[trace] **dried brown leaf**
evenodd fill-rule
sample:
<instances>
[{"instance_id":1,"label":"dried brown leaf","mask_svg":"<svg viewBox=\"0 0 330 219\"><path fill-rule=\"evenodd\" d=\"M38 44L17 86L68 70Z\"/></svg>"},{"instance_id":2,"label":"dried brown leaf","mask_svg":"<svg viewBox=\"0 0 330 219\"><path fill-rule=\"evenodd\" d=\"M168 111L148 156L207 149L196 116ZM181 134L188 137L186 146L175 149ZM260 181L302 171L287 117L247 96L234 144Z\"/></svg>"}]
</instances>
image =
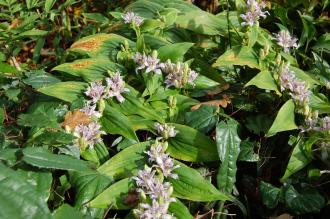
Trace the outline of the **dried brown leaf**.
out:
<instances>
[{"instance_id":1,"label":"dried brown leaf","mask_svg":"<svg viewBox=\"0 0 330 219\"><path fill-rule=\"evenodd\" d=\"M71 111L66 114L65 117L64 122L60 125L62 125L62 127L68 126L71 128L75 128L76 126L81 124L86 125L90 123L91 123L91 121L90 117L83 112L82 112L78 109L76 110L74 110L73 113Z\"/></svg>"}]
</instances>

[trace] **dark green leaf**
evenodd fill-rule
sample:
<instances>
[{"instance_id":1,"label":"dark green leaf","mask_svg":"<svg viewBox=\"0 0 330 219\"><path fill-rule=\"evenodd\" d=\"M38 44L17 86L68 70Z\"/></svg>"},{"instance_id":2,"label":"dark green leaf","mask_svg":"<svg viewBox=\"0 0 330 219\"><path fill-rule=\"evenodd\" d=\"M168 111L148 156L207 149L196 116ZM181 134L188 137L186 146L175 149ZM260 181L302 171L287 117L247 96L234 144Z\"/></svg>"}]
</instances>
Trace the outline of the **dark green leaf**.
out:
<instances>
[{"instance_id":1,"label":"dark green leaf","mask_svg":"<svg viewBox=\"0 0 330 219\"><path fill-rule=\"evenodd\" d=\"M212 106L206 105L202 105L198 110L191 112L187 112L185 115L185 123L189 126L196 129L201 132L206 133L213 129L218 120L217 112L217 108Z\"/></svg>"},{"instance_id":2,"label":"dark green leaf","mask_svg":"<svg viewBox=\"0 0 330 219\"><path fill-rule=\"evenodd\" d=\"M278 188L270 184L263 181L261 181L260 184L260 188L261 198L264 205L271 209L275 208L277 205L279 201L281 189Z\"/></svg>"},{"instance_id":3,"label":"dark green leaf","mask_svg":"<svg viewBox=\"0 0 330 219\"><path fill-rule=\"evenodd\" d=\"M172 44L166 45L158 49L159 59L163 61L167 61L169 59L173 62L182 61L184 57L184 54L195 44L191 43L174 43L176 44Z\"/></svg>"}]
</instances>

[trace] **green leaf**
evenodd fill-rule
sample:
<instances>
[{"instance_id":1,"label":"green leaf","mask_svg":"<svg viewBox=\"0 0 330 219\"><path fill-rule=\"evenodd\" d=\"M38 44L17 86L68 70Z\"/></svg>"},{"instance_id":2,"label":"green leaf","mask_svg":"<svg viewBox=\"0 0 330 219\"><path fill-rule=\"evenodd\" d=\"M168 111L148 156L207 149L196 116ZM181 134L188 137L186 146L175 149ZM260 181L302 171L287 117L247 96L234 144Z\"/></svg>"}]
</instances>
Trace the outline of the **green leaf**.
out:
<instances>
[{"instance_id":1,"label":"green leaf","mask_svg":"<svg viewBox=\"0 0 330 219\"><path fill-rule=\"evenodd\" d=\"M230 198L215 188L210 182L203 178L198 171L185 165L181 163L176 162L181 166L173 171L178 175L178 179L172 179L174 178L169 179L174 189L173 196L177 197L177 198L189 200L193 201L204 202L220 200L224 201Z\"/></svg>"},{"instance_id":2,"label":"green leaf","mask_svg":"<svg viewBox=\"0 0 330 219\"><path fill-rule=\"evenodd\" d=\"M295 107L294 103L292 99L290 99L282 106L277 115L272 125L268 131L269 132L265 135L268 137L272 136L279 132L291 130L296 129L298 128L296 124L295 123L295 114L294 116Z\"/></svg>"},{"instance_id":3,"label":"green leaf","mask_svg":"<svg viewBox=\"0 0 330 219\"><path fill-rule=\"evenodd\" d=\"M251 48L254 46L258 39L258 32L259 26L257 25L253 25L251 28L251 25L247 34L248 36L248 47Z\"/></svg>"},{"instance_id":4,"label":"green leaf","mask_svg":"<svg viewBox=\"0 0 330 219\"><path fill-rule=\"evenodd\" d=\"M97 171L92 170L94 171L75 172L71 172L70 175L70 182L72 186L75 190L75 206L79 208L82 208L84 204L90 201L103 191L109 186L112 181L111 178L101 174Z\"/></svg>"},{"instance_id":5,"label":"green leaf","mask_svg":"<svg viewBox=\"0 0 330 219\"><path fill-rule=\"evenodd\" d=\"M28 181L23 175L16 172L6 167L0 162L0 204L1 208L0 213L0 218L30 219L47 219L52 218L51 214L48 208L47 203L44 196L39 192L37 190L36 186L31 185Z\"/></svg>"},{"instance_id":6,"label":"green leaf","mask_svg":"<svg viewBox=\"0 0 330 219\"><path fill-rule=\"evenodd\" d=\"M219 159L217 155L216 146L215 142L208 137L202 133L188 126L177 124L170 124L175 126L175 130L179 133L173 138L169 138L169 145L167 150L171 155L171 156L180 160L196 162L200 162L215 161Z\"/></svg>"},{"instance_id":7,"label":"green leaf","mask_svg":"<svg viewBox=\"0 0 330 219\"><path fill-rule=\"evenodd\" d=\"M135 47L135 43L119 35L113 34L108 34L100 33L98 34L93 35L85 37L84 37L72 44L69 50L70 51L84 55L88 55L90 57L104 56L108 56L112 54L112 52L122 49L120 48L125 42L126 41L131 47Z\"/></svg>"},{"instance_id":8,"label":"green leaf","mask_svg":"<svg viewBox=\"0 0 330 219\"><path fill-rule=\"evenodd\" d=\"M278 188L270 184L263 181L261 181L260 184L260 190L262 202L265 206L271 209L275 208L279 202L281 189Z\"/></svg>"},{"instance_id":9,"label":"green leaf","mask_svg":"<svg viewBox=\"0 0 330 219\"><path fill-rule=\"evenodd\" d=\"M302 80L303 81L307 82L307 83L311 88L314 85L320 85L320 82L316 79L315 79L310 75L306 72L300 69L293 66L290 66L290 70L294 72L297 77L298 78Z\"/></svg>"},{"instance_id":10,"label":"green leaf","mask_svg":"<svg viewBox=\"0 0 330 219\"><path fill-rule=\"evenodd\" d=\"M54 215L54 219L67 219L69 215L70 219L80 219L84 218L84 215L75 208L74 208L67 204L64 204L59 207L59 208L55 210Z\"/></svg>"},{"instance_id":11,"label":"green leaf","mask_svg":"<svg viewBox=\"0 0 330 219\"><path fill-rule=\"evenodd\" d=\"M163 46L158 49L158 56L161 61L166 61L169 59L173 62L182 61L184 57L184 54L195 44L191 43L183 42L185 43L176 43Z\"/></svg>"},{"instance_id":12,"label":"green leaf","mask_svg":"<svg viewBox=\"0 0 330 219\"><path fill-rule=\"evenodd\" d=\"M185 113L185 123L189 126L201 132L206 133L213 129L218 120L217 112L217 108L212 106L206 105L202 105L200 108L195 111Z\"/></svg>"},{"instance_id":13,"label":"green leaf","mask_svg":"<svg viewBox=\"0 0 330 219\"><path fill-rule=\"evenodd\" d=\"M178 199L177 198L175 202L171 202L169 206L169 212L170 212L178 219L194 219L194 218L190 213L188 208Z\"/></svg>"},{"instance_id":14,"label":"green leaf","mask_svg":"<svg viewBox=\"0 0 330 219\"><path fill-rule=\"evenodd\" d=\"M88 81L88 82L101 80L107 75L107 71L109 70L113 72L119 71L124 72L125 70L122 66L109 60L108 58L104 57L97 57L99 58L95 58L83 59L77 60L71 63L66 63L59 65L52 69L52 71L58 71L63 72L66 74L74 76L81 77L86 81Z\"/></svg>"},{"instance_id":15,"label":"green leaf","mask_svg":"<svg viewBox=\"0 0 330 219\"><path fill-rule=\"evenodd\" d=\"M254 85L259 88L261 89L272 90L277 92L275 93L280 93L278 89L278 87L273 77L269 71L267 70L263 71L262 71L259 73L248 82L245 86L249 86Z\"/></svg>"},{"instance_id":16,"label":"green leaf","mask_svg":"<svg viewBox=\"0 0 330 219\"><path fill-rule=\"evenodd\" d=\"M320 212L320 211L323 207L325 204L325 200L322 195L321 195L316 191L318 190L306 190L299 194L291 184L286 190L285 193L285 202L288 208L289 208L297 214L316 213Z\"/></svg>"},{"instance_id":17,"label":"green leaf","mask_svg":"<svg viewBox=\"0 0 330 219\"><path fill-rule=\"evenodd\" d=\"M44 36L49 32L47 31L37 29L33 29L31 30L30 30L23 32L18 35L20 37L31 37L40 36Z\"/></svg>"},{"instance_id":18,"label":"green leaf","mask_svg":"<svg viewBox=\"0 0 330 219\"><path fill-rule=\"evenodd\" d=\"M57 121L57 116L54 108L52 107L47 107L47 106L43 104L38 107L33 112L25 114L20 114L17 123L22 126L32 127L47 128L58 128L60 127L58 122Z\"/></svg>"},{"instance_id":19,"label":"green leaf","mask_svg":"<svg viewBox=\"0 0 330 219\"><path fill-rule=\"evenodd\" d=\"M310 96L310 106L314 109L312 110L316 110L321 114L326 113L330 113L330 104L326 98L320 98L321 95L316 95L312 93Z\"/></svg>"},{"instance_id":20,"label":"green leaf","mask_svg":"<svg viewBox=\"0 0 330 219\"><path fill-rule=\"evenodd\" d=\"M319 38L317 42L313 47L312 49L316 51L324 50L329 53L330 53L330 33L326 33L324 34Z\"/></svg>"},{"instance_id":21,"label":"green leaf","mask_svg":"<svg viewBox=\"0 0 330 219\"><path fill-rule=\"evenodd\" d=\"M247 139L248 140L243 140L240 145L240 152L238 158L239 161L253 162L257 162L259 159L259 155L254 152L254 150L255 142L252 142Z\"/></svg>"},{"instance_id":22,"label":"green leaf","mask_svg":"<svg viewBox=\"0 0 330 219\"><path fill-rule=\"evenodd\" d=\"M258 61L257 56L253 50L252 49L245 46L241 47L237 46L231 49L227 50L224 54L220 56L212 66L215 67L226 67L234 65L243 66L248 66L252 68L260 69Z\"/></svg>"},{"instance_id":23,"label":"green leaf","mask_svg":"<svg viewBox=\"0 0 330 219\"><path fill-rule=\"evenodd\" d=\"M34 73L27 78L22 80L24 83L29 85L37 89L44 87L60 82L60 80L54 76L43 71L35 71Z\"/></svg>"},{"instance_id":24,"label":"green leaf","mask_svg":"<svg viewBox=\"0 0 330 219\"><path fill-rule=\"evenodd\" d=\"M144 151L146 151L148 146L150 146L151 142L141 142L143 143L138 143L130 146L121 151L112 157L106 162L98 168L99 172L115 179L116 180L135 175L139 169L143 168L147 161Z\"/></svg>"},{"instance_id":25,"label":"green leaf","mask_svg":"<svg viewBox=\"0 0 330 219\"><path fill-rule=\"evenodd\" d=\"M226 122L222 121L217 124L216 131L216 139L219 158L222 161L217 177L218 188L224 191L229 194L230 194L232 190L236 180L236 174L237 168L236 164L240 151L240 146L241 140L237 133L237 129L239 124L232 119Z\"/></svg>"},{"instance_id":26,"label":"green leaf","mask_svg":"<svg viewBox=\"0 0 330 219\"><path fill-rule=\"evenodd\" d=\"M307 148L311 148L313 144L317 141L317 138L310 138L307 140L299 139L295 146L291 155L283 177L282 176L281 181L284 181L293 174L297 172L303 168L307 165L312 161L312 157L311 154L307 154L306 151Z\"/></svg>"},{"instance_id":27,"label":"green leaf","mask_svg":"<svg viewBox=\"0 0 330 219\"><path fill-rule=\"evenodd\" d=\"M19 72L15 67L10 65L6 63L1 63L0 61L0 73L4 73L6 76L6 74L11 75L11 74L15 75L19 73Z\"/></svg>"},{"instance_id":28,"label":"green leaf","mask_svg":"<svg viewBox=\"0 0 330 219\"><path fill-rule=\"evenodd\" d=\"M50 86L43 87L38 89L38 91L46 95L52 96L57 98L68 102L72 102L80 97L86 89L87 88L87 84L82 82L69 81L67 82L61 82L49 85Z\"/></svg>"},{"instance_id":29,"label":"green leaf","mask_svg":"<svg viewBox=\"0 0 330 219\"><path fill-rule=\"evenodd\" d=\"M83 171L90 169L89 165L87 162L70 157L72 156L62 155L56 155L51 153L47 150L42 148L25 148L23 151L23 161L33 166L35 166L41 168L62 169L62 170Z\"/></svg>"},{"instance_id":30,"label":"green leaf","mask_svg":"<svg viewBox=\"0 0 330 219\"><path fill-rule=\"evenodd\" d=\"M133 184L129 178L125 178L125 179L119 181L115 183L105 190L89 203L89 207L100 208L107 208L111 206L111 209L122 209L122 210L126 209L130 209L130 207L124 204L124 200L130 190L133 186Z\"/></svg>"},{"instance_id":31,"label":"green leaf","mask_svg":"<svg viewBox=\"0 0 330 219\"><path fill-rule=\"evenodd\" d=\"M139 140L135 133L129 120L129 119L118 110L108 105L106 105L106 107L102 117L100 120L103 128L105 131L111 134L119 134L129 139L132 139L138 142Z\"/></svg>"},{"instance_id":32,"label":"green leaf","mask_svg":"<svg viewBox=\"0 0 330 219\"><path fill-rule=\"evenodd\" d=\"M45 10L47 13L50 12L50 11L55 3L57 1L55 0L46 0L45 3Z\"/></svg>"}]
</instances>

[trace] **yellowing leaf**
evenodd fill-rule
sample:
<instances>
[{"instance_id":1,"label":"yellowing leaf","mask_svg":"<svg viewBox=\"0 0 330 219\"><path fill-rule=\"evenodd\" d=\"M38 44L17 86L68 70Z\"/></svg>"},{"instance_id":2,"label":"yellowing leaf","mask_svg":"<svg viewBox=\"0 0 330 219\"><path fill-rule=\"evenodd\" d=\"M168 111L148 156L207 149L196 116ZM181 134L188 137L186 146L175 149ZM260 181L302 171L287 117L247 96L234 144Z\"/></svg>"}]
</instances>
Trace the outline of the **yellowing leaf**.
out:
<instances>
[{"instance_id":1,"label":"yellowing leaf","mask_svg":"<svg viewBox=\"0 0 330 219\"><path fill-rule=\"evenodd\" d=\"M71 128L75 128L76 126L81 124L86 125L90 123L91 123L91 121L90 117L83 112L82 112L78 109L72 113L71 111L66 114L65 117L64 122L60 125L62 125L62 127L68 126Z\"/></svg>"}]
</instances>

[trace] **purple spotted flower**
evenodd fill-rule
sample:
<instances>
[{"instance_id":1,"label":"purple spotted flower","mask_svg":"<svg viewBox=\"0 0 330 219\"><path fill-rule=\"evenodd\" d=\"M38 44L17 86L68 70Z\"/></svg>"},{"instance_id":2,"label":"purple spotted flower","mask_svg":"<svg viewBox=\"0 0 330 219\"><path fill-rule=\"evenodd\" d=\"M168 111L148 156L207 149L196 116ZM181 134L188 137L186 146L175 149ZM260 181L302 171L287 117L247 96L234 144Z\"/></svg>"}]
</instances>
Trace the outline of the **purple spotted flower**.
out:
<instances>
[{"instance_id":1,"label":"purple spotted flower","mask_svg":"<svg viewBox=\"0 0 330 219\"><path fill-rule=\"evenodd\" d=\"M93 103L95 103L99 101L103 96L105 92L106 87L102 85L102 82L100 81L96 82L92 82L85 93L86 95L87 96L91 98Z\"/></svg>"},{"instance_id":2,"label":"purple spotted flower","mask_svg":"<svg viewBox=\"0 0 330 219\"><path fill-rule=\"evenodd\" d=\"M258 22L260 18L260 17L265 18L266 18L267 14L269 14L269 12L267 11L263 11L263 10L266 6L267 5L263 2L258 3L256 0L247 0L247 10L245 14L241 14L240 17L245 21L240 24L243 26L252 26Z\"/></svg>"},{"instance_id":3,"label":"purple spotted flower","mask_svg":"<svg viewBox=\"0 0 330 219\"><path fill-rule=\"evenodd\" d=\"M160 136L160 139L167 139L173 137L175 137L178 132L179 131L176 131L174 126L171 126L167 124L161 124L157 122L154 125L157 132Z\"/></svg>"},{"instance_id":4,"label":"purple spotted flower","mask_svg":"<svg viewBox=\"0 0 330 219\"><path fill-rule=\"evenodd\" d=\"M165 63L164 63L162 67L163 72L167 74L165 82L167 88L173 86L177 88L182 88L187 84L189 84L193 86L195 85L194 82L198 75L198 73L193 70L191 70L187 64L179 62L175 64L169 61Z\"/></svg>"},{"instance_id":5,"label":"purple spotted flower","mask_svg":"<svg viewBox=\"0 0 330 219\"><path fill-rule=\"evenodd\" d=\"M296 38L291 36L288 30L282 30L277 34L275 34L277 42L277 44L281 46L284 50L284 52L288 53L290 48L298 48L297 40L299 40Z\"/></svg>"},{"instance_id":6,"label":"purple spotted flower","mask_svg":"<svg viewBox=\"0 0 330 219\"><path fill-rule=\"evenodd\" d=\"M97 143L101 141L101 136L102 134L106 134L105 132L100 130L101 126L97 123L95 122L93 122L87 125L82 125L82 124L75 127L74 131L74 135L79 139L79 142L83 142L91 148Z\"/></svg>"},{"instance_id":7,"label":"purple spotted flower","mask_svg":"<svg viewBox=\"0 0 330 219\"><path fill-rule=\"evenodd\" d=\"M329 131L330 129L330 118L329 116L325 116L327 117L322 118L321 123L321 130L324 131Z\"/></svg>"},{"instance_id":8,"label":"purple spotted flower","mask_svg":"<svg viewBox=\"0 0 330 219\"><path fill-rule=\"evenodd\" d=\"M157 53L152 54L154 55L148 55L142 54L138 52L132 57L133 61L139 66L136 68L136 72L139 70L145 70L146 73L153 72L156 74L161 74L161 68L163 65L157 57Z\"/></svg>"},{"instance_id":9,"label":"purple spotted flower","mask_svg":"<svg viewBox=\"0 0 330 219\"><path fill-rule=\"evenodd\" d=\"M128 12L123 15L122 16L122 17L124 21L124 23L136 24L134 25L139 26L142 24L143 20L143 18L142 18L133 12Z\"/></svg>"},{"instance_id":10,"label":"purple spotted flower","mask_svg":"<svg viewBox=\"0 0 330 219\"><path fill-rule=\"evenodd\" d=\"M168 209L168 204L160 204L158 201L154 200L153 199L151 204L145 203L143 203L139 205L139 208L134 210L134 213L138 218L143 219L174 219L175 217L170 214L167 213Z\"/></svg>"},{"instance_id":11,"label":"purple spotted flower","mask_svg":"<svg viewBox=\"0 0 330 219\"><path fill-rule=\"evenodd\" d=\"M88 101L84 104L86 105L81 109L80 110L80 111L85 113L85 114L89 116L93 116L97 118L99 118L103 115L98 111L96 109L96 103L95 105L92 101Z\"/></svg>"},{"instance_id":12,"label":"purple spotted flower","mask_svg":"<svg viewBox=\"0 0 330 219\"><path fill-rule=\"evenodd\" d=\"M129 92L129 88L125 88L125 82L122 78L119 72L115 73L113 77L110 78L106 78L107 86L109 90L108 91L106 95L106 98L116 97L116 98L120 103L125 101L123 100L125 100L121 93L124 93Z\"/></svg>"}]
</instances>

